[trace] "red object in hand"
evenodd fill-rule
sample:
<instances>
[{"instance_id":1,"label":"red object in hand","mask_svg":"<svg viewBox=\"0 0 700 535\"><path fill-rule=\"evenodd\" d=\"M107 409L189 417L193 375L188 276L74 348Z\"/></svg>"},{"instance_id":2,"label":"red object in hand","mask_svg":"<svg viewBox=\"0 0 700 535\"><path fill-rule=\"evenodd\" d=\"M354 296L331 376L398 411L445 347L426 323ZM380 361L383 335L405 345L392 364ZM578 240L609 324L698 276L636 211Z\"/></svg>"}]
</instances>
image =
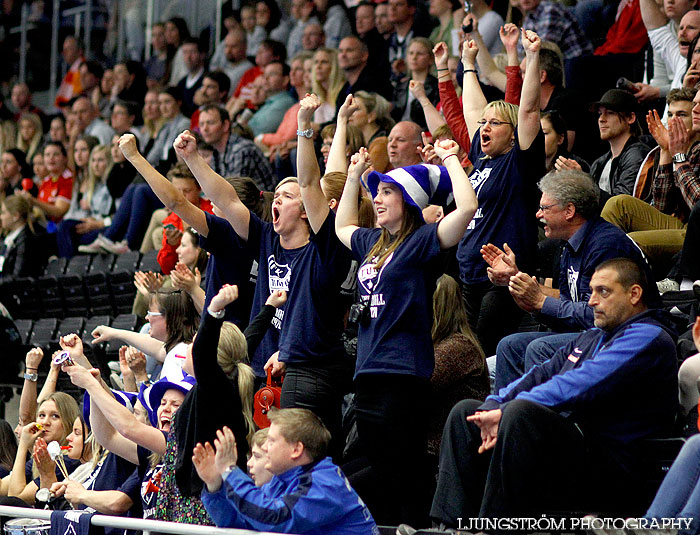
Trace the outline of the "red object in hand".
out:
<instances>
[{"instance_id":1,"label":"red object in hand","mask_svg":"<svg viewBox=\"0 0 700 535\"><path fill-rule=\"evenodd\" d=\"M31 191L34 186L34 183L32 179L28 178L25 178L21 180L22 189L26 191Z\"/></svg>"}]
</instances>

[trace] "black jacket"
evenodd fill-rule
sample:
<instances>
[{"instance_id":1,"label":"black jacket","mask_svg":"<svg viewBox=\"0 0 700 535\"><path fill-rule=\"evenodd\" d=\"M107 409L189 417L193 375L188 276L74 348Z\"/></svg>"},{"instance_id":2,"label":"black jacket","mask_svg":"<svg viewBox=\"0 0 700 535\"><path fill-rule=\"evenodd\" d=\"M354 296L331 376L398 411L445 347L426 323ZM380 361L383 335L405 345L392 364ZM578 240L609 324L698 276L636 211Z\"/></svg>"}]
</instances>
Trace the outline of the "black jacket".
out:
<instances>
[{"instance_id":1,"label":"black jacket","mask_svg":"<svg viewBox=\"0 0 700 535\"><path fill-rule=\"evenodd\" d=\"M634 137L630 137L624 147L620 155L612 160L610 174L610 194L615 195L624 194L633 195L635 182L639 169L650 149L643 143ZM607 162L612 156L610 149L607 153L595 160L591 166L590 173L595 182L599 184L603 170Z\"/></svg>"},{"instance_id":2,"label":"black jacket","mask_svg":"<svg viewBox=\"0 0 700 535\"><path fill-rule=\"evenodd\" d=\"M394 106L391 113L394 120L400 122L407 105L409 94L409 87L410 79L407 78L397 83L394 91L393 104ZM440 100L437 78L429 74L424 84L426 95L433 105L436 105ZM417 99L411 102L410 116L410 120L420 125L424 130L427 129L427 125L424 112L420 103Z\"/></svg>"},{"instance_id":3,"label":"black jacket","mask_svg":"<svg viewBox=\"0 0 700 535\"><path fill-rule=\"evenodd\" d=\"M37 277L41 276L46 264L46 256L43 251L47 250L42 245L38 236L31 232L28 226L25 226L5 253L5 258L2 268L1 274L3 279L25 277Z\"/></svg>"}]
</instances>

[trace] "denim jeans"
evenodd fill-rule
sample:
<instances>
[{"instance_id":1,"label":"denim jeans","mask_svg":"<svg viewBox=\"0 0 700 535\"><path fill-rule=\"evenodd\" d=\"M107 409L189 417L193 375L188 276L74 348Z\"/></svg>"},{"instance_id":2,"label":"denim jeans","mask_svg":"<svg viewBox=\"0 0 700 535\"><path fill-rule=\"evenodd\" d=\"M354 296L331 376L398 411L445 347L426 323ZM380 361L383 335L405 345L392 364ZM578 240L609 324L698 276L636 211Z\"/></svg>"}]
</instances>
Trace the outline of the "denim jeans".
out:
<instances>
[{"instance_id":1,"label":"denim jeans","mask_svg":"<svg viewBox=\"0 0 700 535\"><path fill-rule=\"evenodd\" d=\"M684 518L693 519L689 530L679 530L679 535L700 534L700 435L693 435L685 444L664 479L654 499L645 516L649 519L672 518Z\"/></svg>"},{"instance_id":2,"label":"denim jeans","mask_svg":"<svg viewBox=\"0 0 700 535\"><path fill-rule=\"evenodd\" d=\"M503 338L497 347L496 373L494 389L495 393L512 382L518 379L533 367L549 360L559 348L567 344L572 340L579 336L579 333L564 333L560 334L545 332L527 332L517 333Z\"/></svg>"}]
</instances>

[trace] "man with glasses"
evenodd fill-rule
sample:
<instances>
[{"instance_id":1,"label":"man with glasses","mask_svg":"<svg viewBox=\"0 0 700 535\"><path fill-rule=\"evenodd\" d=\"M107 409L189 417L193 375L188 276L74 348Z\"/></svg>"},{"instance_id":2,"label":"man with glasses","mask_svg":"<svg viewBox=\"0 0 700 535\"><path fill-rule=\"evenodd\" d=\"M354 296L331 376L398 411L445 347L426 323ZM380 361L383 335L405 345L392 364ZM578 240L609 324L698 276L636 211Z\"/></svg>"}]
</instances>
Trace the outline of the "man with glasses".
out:
<instances>
[{"instance_id":1,"label":"man with glasses","mask_svg":"<svg viewBox=\"0 0 700 535\"><path fill-rule=\"evenodd\" d=\"M589 284L594 271L601 262L614 258L628 258L643 266L650 282L654 280L650 270L639 248L625 233L599 216L598 189L588 175L580 171L570 170L548 173L538 185L542 195L536 217L543 222L546 238L563 240L559 278L559 290L543 286L533 277L518 270L514 252L504 243L505 252L491 244L482 248L482 254L489 267L487 271L491 282L496 285L507 286L517 305L554 331L519 333L504 337L497 347L495 392L507 386L535 366L548 360L556 350L578 336L580 332L593 326L593 311L588 304L590 295ZM647 296L651 307L660 306L660 299L654 284L650 283Z\"/></svg>"}]
</instances>

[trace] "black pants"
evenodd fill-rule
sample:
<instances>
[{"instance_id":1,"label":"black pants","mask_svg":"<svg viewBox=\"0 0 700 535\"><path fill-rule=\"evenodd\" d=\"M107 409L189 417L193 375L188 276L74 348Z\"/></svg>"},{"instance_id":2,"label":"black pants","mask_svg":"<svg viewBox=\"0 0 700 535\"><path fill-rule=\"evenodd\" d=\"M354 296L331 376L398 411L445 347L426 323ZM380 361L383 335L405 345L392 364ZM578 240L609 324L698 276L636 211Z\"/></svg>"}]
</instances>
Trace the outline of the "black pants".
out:
<instances>
[{"instance_id":1,"label":"black pants","mask_svg":"<svg viewBox=\"0 0 700 535\"><path fill-rule=\"evenodd\" d=\"M505 286L495 286L488 281L472 284L462 284L462 293L466 306L468 318L471 327L474 331L487 357L496 354L496 346L503 337L516 332L524 313L517 305Z\"/></svg>"},{"instance_id":2,"label":"black pants","mask_svg":"<svg viewBox=\"0 0 700 535\"><path fill-rule=\"evenodd\" d=\"M408 375L394 374L363 374L355 380L358 437L361 449L369 464L369 468L357 477L349 476L351 483L368 506L378 524L395 525L406 523L416 526L426 526L432 490L427 461L427 405L429 381Z\"/></svg>"},{"instance_id":3,"label":"black pants","mask_svg":"<svg viewBox=\"0 0 700 535\"><path fill-rule=\"evenodd\" d=\"M344 440L342 436L342 400L351 383L352 371L349 363L339 361L323 366L291 364L287 364L281 395L280 404L282 408L302 408L311 410L322 420L330 432L332 439L329 453L333 458L335 462L339 462Z\"/></svg>"},{"instance_id":4,"label":"black pants","mask_svg":"<svg viewBox=\"0 0 700 535\"><path fill-rule=\"evenodd\" d=\"M690 213L687 226L685 239L679 257L677 265L671 270L670 277L679 281L685 278L692 280L700 279L700 202L694 205Z\"/></svg>"},{"instance_id":5,"label":"black pants","mask_svg":"<svg viewBox=\"0 0 700 535\"><path fill-rule=\"evenodd\" d=\"M630 505L638 496L633 496L638 481L633 481L599 444L592 446L576 425L551 409L526 400L515 400L506 405L501 418L496 445L493 450L480 454L476 451L481 443L480 429L474 424L466 422L466 417L475 413L482 402L475 400L463 400L452 409L444 429L441 448L438 483L431 510L431 517L450 526L457 527L458 519L475 518L536 517L545 512L629 510Z\"/></svg>"}]
</instances>

